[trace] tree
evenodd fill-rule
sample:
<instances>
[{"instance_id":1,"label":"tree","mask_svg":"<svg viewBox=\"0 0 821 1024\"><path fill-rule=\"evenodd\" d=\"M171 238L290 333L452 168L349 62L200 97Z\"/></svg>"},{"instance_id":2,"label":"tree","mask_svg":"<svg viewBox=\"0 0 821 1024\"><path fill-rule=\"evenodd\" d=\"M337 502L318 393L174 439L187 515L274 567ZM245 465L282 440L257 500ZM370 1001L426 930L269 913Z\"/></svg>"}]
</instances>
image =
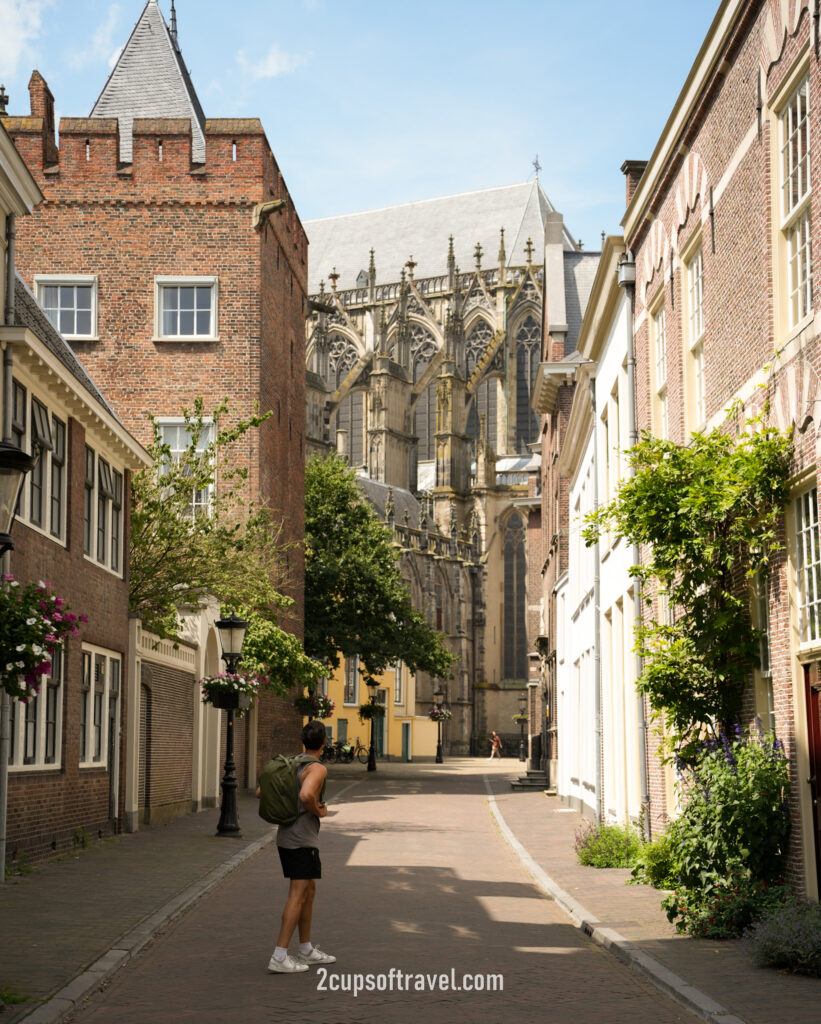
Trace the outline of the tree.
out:
<instances>
[{"instance_id":1,"label":"tree","mask_svg":"<svg viewBox=\"0 0 821 1024\"><path fill-rule=\"evenodd\" d=\"M692 759L701 733L726 733L739 719L743 690L759 655L759 633L751 625L748 582L767 570L772 554L777 551L781 512L787 500L793 438L759 420L751 420L737 437L718 430L693 434L687 447L645 433L628 455L635 475L623 482L615 499L590 515L583 535L590 546L603 530L611 530L634 544L647 546L648 560L630 571L643 585L650 583L669 600L673 622L648 618L637 628L637 650L644 660L644 670L638 682L656 718L663 718L681 758Z\"/></svg>"},{"instance_id":2,"label":"tree","mask_svg":"<svg viewBox=\"0 0 821 1024\"><path fill-rule=\"evenodd\" d=\"M188 447L173 456L152 416L154 438L149 450L153 463L132 477L130 548L130 611L140 617L145 629L162 638L179 638L179 610L193 607L212 594L222 605L260 614L269 620L293 602L276 588L285 583L284 554L280 528L269 509L246 498L247 468L237 463L236 442L271 414L255 414L228 427L220 424L228 409L224 402L213 412L214 432L208 441L202 399L196 399L193 410L182 410Z\"/></svg>"},{"instance_id":3,"label":"tree","mask_svg":"<svg viewBox=\"0 0 821 1024\"><path fill-rule=\"evenodd\" d=\"M444 647L441 635L431 628L422 613L413 607L410 592L399 570L397 549L393 546L391 531L377 516L356 485L355 475L340 457L332 455L327 458L313 457L306 467L305 644L307 654L336 668L341 657L359 655L365 679L371 679L397 661L403 661L412 672L422 671L439 678L448 678L454 657Z\"/></svg>"}]
</instances>

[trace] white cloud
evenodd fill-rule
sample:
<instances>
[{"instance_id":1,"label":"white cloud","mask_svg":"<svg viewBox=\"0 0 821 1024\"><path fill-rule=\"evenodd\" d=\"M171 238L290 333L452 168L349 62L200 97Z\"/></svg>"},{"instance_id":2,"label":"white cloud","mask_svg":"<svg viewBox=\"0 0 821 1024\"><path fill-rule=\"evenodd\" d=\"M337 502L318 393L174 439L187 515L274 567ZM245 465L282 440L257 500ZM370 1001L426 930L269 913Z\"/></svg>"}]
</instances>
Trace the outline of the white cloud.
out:
<instances>
[{"instance_id":1,"label":"white cloud","mask_svg":"<svg viewBox=\"0 0 821 1024\"><path fill-rule=\"evenodd\" d=\"M0 24L3 28L0 32L0 66L3 76L10 78L16 73L18 65L22 59L28 58L31 51L31 43L41 35L43 12L52 5L53 0L0 0Z\"/></svg>"},{"instance_id":2,"label":"white cloud","mask_svg":"<svg viewBox=\"0 0 821 1024\"><path fill-rule=\"evenodd\" d=\"M106 19L94 30L89 44L83 51L72 54L68 61L70 68L78 70L94 62L105 63L111 68L122 50L117 50L112 60L112 52L115 46L115 33L118 28L120 9L118 4L113 4L109 7Z\"/></svg>"},{"instance_id":3,"label":"white cloud","mask_svg":"<svg viewBox=\"0 0 821 1024\"><path fill-rule=\"evenodd\" d=\"M289 53L280 49L275 43L265 56L258 60L249 59L244 51L240 51L237 55L237 60L244 75L256 80L271 78L291 73L306 62L306 56L299 54Z\"/></svg>"}]
</instances>

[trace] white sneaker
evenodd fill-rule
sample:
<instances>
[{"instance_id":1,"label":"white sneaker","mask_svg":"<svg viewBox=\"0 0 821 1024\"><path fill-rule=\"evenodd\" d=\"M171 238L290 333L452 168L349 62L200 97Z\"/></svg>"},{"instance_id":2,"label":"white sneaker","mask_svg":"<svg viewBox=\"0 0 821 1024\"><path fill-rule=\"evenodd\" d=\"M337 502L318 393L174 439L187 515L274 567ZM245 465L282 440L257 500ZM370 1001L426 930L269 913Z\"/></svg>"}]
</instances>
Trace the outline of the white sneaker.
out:
<instances>
[{"instance_id":1,"label":"white sneaker","mask_svg":"<svg viewBox=\"0 0 821 1024\"><path fill-rule=\"evenodd\" d=\"M299 973L309 970L306 963L300 962L286 954L282 960L278 960L272 955L268 965L268 971L271 973Z\"/></svg>"},{"instance_id":2,"label":"white sneaker","mask_svg":"<svg viewBox=\"0 0 821 1024\"><path fill-rule=\"evenodd\" d=\"M336 962L336 957L321 951L316 945L309 954L305 955L298 951L294 955L293 959L298 964L302 964L308 966L322 964L328 964Z\"/></svg>"}]
</instances>

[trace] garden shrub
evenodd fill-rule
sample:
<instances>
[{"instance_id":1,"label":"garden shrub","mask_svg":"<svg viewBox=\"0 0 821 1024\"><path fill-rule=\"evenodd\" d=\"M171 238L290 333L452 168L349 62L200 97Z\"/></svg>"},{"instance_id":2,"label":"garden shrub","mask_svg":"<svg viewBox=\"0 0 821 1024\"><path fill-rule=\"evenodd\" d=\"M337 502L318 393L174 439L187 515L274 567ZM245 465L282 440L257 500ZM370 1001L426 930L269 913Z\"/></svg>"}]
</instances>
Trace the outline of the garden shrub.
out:
<instances>
[{"instance_id":1,"label":"garden shrub","mask_svg":"<svg viewBox=\"0 0 821 1024\"><path fill-rule=\"evenodd\" d=\"M755 921L783 906L790 897L789 887L780 882L772 884L747 878L740 878L732 881L725 881L694 889L682 886L665 897L661 903L670 921L674 921L678 932L701 938L714 939L737 938Z\"/></svg>"},{"instance_id":2,"label":"garden shrub","mask_svg":"<svg viewBox=\"0 0 821 1024\"><path fill-rule=\"evenodd\" d=\"M617 868L632 867L641 851L642 842L634 827L611 824L590 824L578 828L575 834L575 849L579 862L584 865L600 868Z\"/></svg>"},{"instance_id":3,"label":"garden shrub","mask_svg":"<svg viewBox=\"0 0 821 1024\"><path fill-rule=\"evenodd\" d=\"M821 976L821 907L818 903L795 899L765 915L745 933L745 944L756 966L784 969L817 977Z\"/></svg>"},{"instance_id":4,"label":"garden shrub","mask_svg":"<svg viewBox=\"0 0 821 1024\"><path fill-rule=\"evenodd\" d=\"M675 844L667 831L652 841L644 844L632 873L631 884L647 884L659 889L674 889L679 882L679 870Z\"/></svg>"}]
</instances>

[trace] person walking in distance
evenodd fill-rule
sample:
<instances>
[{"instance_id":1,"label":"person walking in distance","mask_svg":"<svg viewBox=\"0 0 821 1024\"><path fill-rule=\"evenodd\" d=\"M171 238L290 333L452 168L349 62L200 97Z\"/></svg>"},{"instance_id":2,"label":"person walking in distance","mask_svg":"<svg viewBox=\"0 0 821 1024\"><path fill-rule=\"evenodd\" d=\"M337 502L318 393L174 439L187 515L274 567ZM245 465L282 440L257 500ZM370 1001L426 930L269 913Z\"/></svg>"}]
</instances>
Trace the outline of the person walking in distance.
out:
<instances>
[{"instance_id":1,"label":"person walking in distance","mask_svg":"<svg viewBox=\"0 0 821 1024\"><path fill-rule=\"evenodd\" d=\"M322 876L318 845L320 821L329 812L323 800L327 769L318 760L326 741L326 729L321 721L313 720L303 727L302 738L305 754L298 756L306 762L297 769L297 783L299 788L298 817L292 825L278 827L277 846L285 878L289 879L289 892L282 914L281 926L276 947L269 962L268 971L272 973L295 973L307 971L309 966L334 963L336 958L313 946L311 940L312 914L317 880ZM288 953L288 944L298 928L299 948L291 957Z\"/></svg>"},{"instance_id":2,"label":"person walking in distance","mask_svg":"<svg viewBox=\"0 0 821 1024\"><path fill-rule=\"evenodd\" d=\"M502 741L494 729L491 736L491 752L489 758L498 757L501 759L501 753Z\"/></svg>"}]
</instances>

